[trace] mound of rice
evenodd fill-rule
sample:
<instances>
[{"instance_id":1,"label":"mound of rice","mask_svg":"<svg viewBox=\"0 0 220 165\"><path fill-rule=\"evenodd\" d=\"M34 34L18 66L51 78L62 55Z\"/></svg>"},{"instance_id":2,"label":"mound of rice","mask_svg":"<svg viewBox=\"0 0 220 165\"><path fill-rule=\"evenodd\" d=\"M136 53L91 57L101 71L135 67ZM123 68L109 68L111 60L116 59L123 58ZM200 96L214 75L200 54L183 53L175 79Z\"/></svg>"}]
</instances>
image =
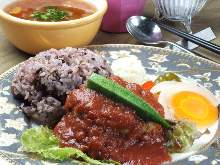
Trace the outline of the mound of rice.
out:
<instances>
[{"instance_id":1,"label":"mound of rice","mask_svg":"<svg viewBox=\"0 0 220 165\"><path fill-rule=\"evenodd\" d=\"M85 82L90 75L94 72L106 76L111 76L111 71L110 67L107 62L102 56L98 55L91 51L87 49L81 48L65 48L60 50L52 49L40 53L21 64L19 68L16 73L12 82L12 92L15 96L24 100L24 106L22 106L22 109L26 115L41 124L51 125L57 122L62 116L64 112L62 109L62 107L68 92L78 87Z\"/></svg>"}]
</instances>

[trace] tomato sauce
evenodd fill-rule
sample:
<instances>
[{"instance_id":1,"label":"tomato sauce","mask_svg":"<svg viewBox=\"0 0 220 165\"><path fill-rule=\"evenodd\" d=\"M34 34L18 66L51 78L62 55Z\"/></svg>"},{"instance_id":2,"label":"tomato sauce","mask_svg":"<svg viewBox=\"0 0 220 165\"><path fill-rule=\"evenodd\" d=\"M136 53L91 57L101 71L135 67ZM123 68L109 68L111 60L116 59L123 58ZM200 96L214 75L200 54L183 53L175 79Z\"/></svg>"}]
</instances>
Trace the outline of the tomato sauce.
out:
<instances>
[{"instance_id":1,"label":"tomato sauce","mask_svg":"<svg viewBox=\"0 0 220 165\"><path fill-rule=\"evenodd\" d=\"M151 121L144 121L136 115L134 110L129 106L113 101L99 93L86 88L83 86L79 89L75 89L68 95L65 106L67 113L57 125L54 129L54 133L60 140L61 147L76 147L95 159L107 160L111 159L122 163L125 165L158 165L171 160L170 157L164 145L165 143L164 131L161 125L158 124ZM154 107L161 115L164 115L163 109L151 93L142 89L142 87L136 84L128 83L117 77L112 77L112 79L141 97Z\"/></svg>"},{"instance_id":2,"label":"tomato sauce","mask_svg":"<svg viewBox=\"0 0 220 165\"><path fill-rule=\"evenodd\" d=\"M96 7L86 2L78 0L19 0L12 3L5 7L4 11L5 11L11 15L19 18L24 19L36 21L44 21L42 20L37 20L34 16L33 18L33 13L37 11L44 12L45 12L48 7L53 7L58 9L67 13L67 16L61 21L65 21L79 19L90 15L96 12Z\"/></svg>"}]
</instances>

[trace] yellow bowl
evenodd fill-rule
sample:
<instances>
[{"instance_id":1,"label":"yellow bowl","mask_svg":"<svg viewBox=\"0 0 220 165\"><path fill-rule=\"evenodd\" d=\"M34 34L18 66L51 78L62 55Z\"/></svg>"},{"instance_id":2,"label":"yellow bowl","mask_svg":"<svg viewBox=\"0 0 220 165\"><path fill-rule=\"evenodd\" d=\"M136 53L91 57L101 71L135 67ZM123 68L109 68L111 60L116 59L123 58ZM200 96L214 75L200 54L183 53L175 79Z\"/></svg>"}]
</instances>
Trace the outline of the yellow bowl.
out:
<instances>
[{"instance_id":1,"label":"yellow bowl","mask_svg":"<svg viewBox=\"0 0 220 165\"><path fill-rule=\"evenodd\" d=\"M57 49L65 47L78 47L88 45L93 39L97 33L99 29L104 15L107 9L107 0L84 0L87 2L91 3L96 6L97 10L94 14L80 19L68 21L58 22L42 22L26 20L14 17L10 15L3 11L4 7L15 0L1 0L0 9L0 24L4 33L10 42L18 48L26 52L31 54L35 54L41 51L46 50L52 48L57 48Z\"/></svg>"}]
</instances>

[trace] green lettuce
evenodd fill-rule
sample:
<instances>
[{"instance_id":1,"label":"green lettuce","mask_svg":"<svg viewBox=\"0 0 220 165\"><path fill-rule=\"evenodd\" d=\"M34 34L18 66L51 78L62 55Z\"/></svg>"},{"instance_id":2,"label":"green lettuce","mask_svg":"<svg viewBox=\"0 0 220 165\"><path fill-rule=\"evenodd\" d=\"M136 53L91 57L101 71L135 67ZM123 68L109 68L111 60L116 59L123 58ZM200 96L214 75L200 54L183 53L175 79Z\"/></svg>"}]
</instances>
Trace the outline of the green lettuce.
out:
<instances>
[{"instance_id":1,"label":"green lettuce","mask_svg":"<svg viewBox=\"0 0 220 165\"><path fill-rule=\"evenodd\" d=\"M195 124L190 122L186 120L181 120L183 121L178 121L171 123L170 122L171 128L172 129L167 130L165 134L167 139L167 145L166 143L167 148L170 153L181 153L185 151L192 146L192 145L195 140L201 136L201 134L197 129Z\"/></svg>"},{"instance_id":2,"label":"green lettuce","mask_svg":"<svg viewBox=\"0 0 220 165\"><path fill-rule=\"evenodd\" d=\"M21 139L22 147L25 152L34 153L45 159L63 161L63 160L67 160L73 158L79 160L83 160L83 161L93 165L111 165L109 164L115 165L119 165L119 163L112 161L111 160L107 163L92 159L80 150L79 150L75 148L68 147L62 148L59 147L59 141L58 139L49 128L41 126L42 127L39 127L28 129L22 134Z\"/></svg>"}]
</instances>

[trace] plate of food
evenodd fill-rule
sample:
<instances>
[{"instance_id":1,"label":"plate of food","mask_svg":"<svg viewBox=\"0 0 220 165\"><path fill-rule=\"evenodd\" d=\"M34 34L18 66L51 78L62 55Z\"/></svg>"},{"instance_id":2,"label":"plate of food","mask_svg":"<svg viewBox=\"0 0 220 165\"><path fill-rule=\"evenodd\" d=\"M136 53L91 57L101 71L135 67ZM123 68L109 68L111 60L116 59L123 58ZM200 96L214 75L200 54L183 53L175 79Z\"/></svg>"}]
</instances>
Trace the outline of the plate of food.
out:
<instances>
[{"instance_id":1,"label":"plate of food","mask_svg":"<svg viewBox=\"0 0 220 165\"><path fill-rule=\"evenodd\" d=\"M220 148L218 144L219 128L218 109L220 101L220 65L193 55L159 48L135 45L98 45L85 48L73 48L69 47L58 50L52 49L41 52L35 56L12 68L0 76L0 158L12 164L25 165L34 164L39 165L50 164L83 164L106 165L135 165L184 164L220 164L218 156Z\"/></svg>"}]
</instances>

